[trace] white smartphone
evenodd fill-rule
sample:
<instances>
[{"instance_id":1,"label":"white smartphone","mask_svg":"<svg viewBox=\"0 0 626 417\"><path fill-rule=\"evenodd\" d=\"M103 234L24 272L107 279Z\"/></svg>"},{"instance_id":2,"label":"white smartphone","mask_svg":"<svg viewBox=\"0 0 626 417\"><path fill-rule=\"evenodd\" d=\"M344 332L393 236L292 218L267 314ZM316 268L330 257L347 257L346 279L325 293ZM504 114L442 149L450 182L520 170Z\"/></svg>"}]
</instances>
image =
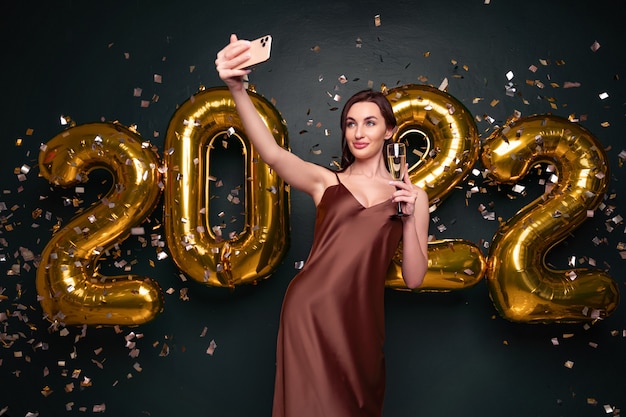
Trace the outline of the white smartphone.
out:
<instances>
[{"instance_id":1,"label":"white smartphone","mask_svg":"<svg viewBox=\"0 0 626 417\"><path fill-rule=\"evenodd\" d=\"M268 60L270 57L272 41L272 35L266 35L252 41L249 51L251 55L249 59L244 62L234 69L250 68L255 65Z\"/></svg>"}]
</instances>

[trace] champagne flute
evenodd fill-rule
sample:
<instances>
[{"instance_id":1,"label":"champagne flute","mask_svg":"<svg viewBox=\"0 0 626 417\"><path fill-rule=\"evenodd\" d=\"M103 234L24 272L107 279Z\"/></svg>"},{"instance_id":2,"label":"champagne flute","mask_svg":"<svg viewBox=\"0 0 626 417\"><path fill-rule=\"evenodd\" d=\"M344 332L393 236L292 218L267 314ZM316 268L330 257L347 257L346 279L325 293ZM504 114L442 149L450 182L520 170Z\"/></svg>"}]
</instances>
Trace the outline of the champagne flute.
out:
<instances>
[{"instance_id":1,"label":"champagne flute","mask_svg":"<svg viewBox=\"0 0 626 417\"><path fill-rule=\"evenodd\" d=\"M406 147L404 143L395 142L387 145L387 161L389 170L394 180L402 181L404 177L406 169ZM399 201L396 216L405 216L401 208L401 204Z\"/></svg>"}]
</instances>

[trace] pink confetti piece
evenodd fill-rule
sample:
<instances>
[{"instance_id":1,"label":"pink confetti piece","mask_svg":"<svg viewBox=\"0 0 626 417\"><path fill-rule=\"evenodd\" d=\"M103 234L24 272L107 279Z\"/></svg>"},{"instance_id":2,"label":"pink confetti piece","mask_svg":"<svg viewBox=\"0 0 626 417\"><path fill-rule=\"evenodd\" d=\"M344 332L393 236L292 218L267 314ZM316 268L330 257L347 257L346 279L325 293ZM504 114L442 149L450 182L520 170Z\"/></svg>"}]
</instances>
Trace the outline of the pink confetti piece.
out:
<instances>
[{"instance_id":1,"label":"pink confetti piece","mask_svg":"<svg viewBox=\"0 0 626 417\"><path fill-rule=\"evenodd\" d=\"M94 405L92 411L95 412L105 412L106 410L106 405L104 404L96 404L98 405Z\"/></svg>"},{"instance_id":2,"label":"pink confetti piece","mask_svg":"<svg viewBox=\"0 0 626 417\"><path fill-rule=\"evenodd\" d=\"M208 348L207 349L206 353L211 356L214 354L215 350L217 347L217 345L214 340L211 340L211 341Z\"/></svg>"},{"instance_id":3,"label":"pink confetti piece","mask_svg":"<svg viewBox=\"0 0 626 417\"><path fill-rule=\"evenodd\" d=\"M600 47L601 46L599 42L598 41L594 41L590 47L590 49L594 52L596 52Z\"/></svg>"}]
</instances>

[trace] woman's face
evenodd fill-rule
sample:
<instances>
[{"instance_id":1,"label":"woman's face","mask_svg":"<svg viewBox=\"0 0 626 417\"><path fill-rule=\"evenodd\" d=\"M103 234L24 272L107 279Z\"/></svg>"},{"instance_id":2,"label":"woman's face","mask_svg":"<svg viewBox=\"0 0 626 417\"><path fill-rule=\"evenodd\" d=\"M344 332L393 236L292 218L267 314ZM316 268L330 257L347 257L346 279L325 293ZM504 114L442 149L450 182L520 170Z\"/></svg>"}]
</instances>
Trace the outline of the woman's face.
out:
<instances>
[{"instance_id":1,"label":"woman's face","mask_svg":"<svg viewBox=\"0 0 626 417\"><path fill-rule=\"evenodd\" d=\"M393 128L387 126L377 103L365 101L354 103L350 108L346 116L345 133L345 140L351 152L356 160L382 156L382 148L386 139L390 139L393 133Z\"/></svg>"}]
</instances>

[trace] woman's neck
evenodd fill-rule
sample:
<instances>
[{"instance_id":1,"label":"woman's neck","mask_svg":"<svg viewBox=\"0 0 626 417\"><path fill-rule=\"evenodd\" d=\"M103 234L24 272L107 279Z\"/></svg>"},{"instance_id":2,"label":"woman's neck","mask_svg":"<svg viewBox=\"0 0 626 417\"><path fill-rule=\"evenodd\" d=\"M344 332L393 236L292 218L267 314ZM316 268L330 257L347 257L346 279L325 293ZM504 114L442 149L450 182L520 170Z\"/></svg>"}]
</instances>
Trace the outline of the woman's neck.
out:
<instances>
[{"instance_id":1,"label":"woman's neck","mask_svg":"<svg viewBox=\"0 0 626 417\"><path fill-rule=\"evenodd\" d=\"M371 178L388 175L388 171L381 156L380 158L371 159L366 161L362 160L356 160L348 167L347 171L348 175L361 175L366 177Z\"/></svg>"}]
</instances>

